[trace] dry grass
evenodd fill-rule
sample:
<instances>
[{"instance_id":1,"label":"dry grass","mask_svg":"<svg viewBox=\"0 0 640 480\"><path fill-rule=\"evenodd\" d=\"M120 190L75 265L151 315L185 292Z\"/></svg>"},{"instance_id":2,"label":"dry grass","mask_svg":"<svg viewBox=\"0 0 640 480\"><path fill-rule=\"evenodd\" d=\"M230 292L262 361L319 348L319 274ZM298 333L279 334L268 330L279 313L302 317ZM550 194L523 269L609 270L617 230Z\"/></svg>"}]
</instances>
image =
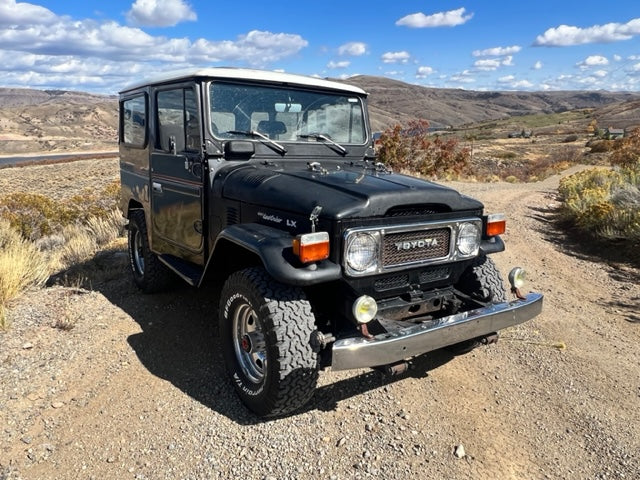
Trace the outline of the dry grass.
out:
<instances>
[{"instance_id":1,"label":"dry grass","mask_svg":"<svg viewBox=\"0 0 640 480\"><path fill-rule=\"evenodd\" d=\"M43 285L49 277L49 262L46 256L31 242L25 240L4 220L0 220L0 328L4 329L8 327L5 312L7 303L29 287Z\"/></svg>"},{"instance_id":2,"label":"dry grass","mask_svg":"<svg viewBox=\"0 0 640 480\"><path fill-rule=\"evenodd\" d=\"M0 169L0 260L0 328L7 328L7 321L5 313L8 302L29 287L42 285L53 275L80 284L86 284L87 273L96 270L110 271L113 267L99 263L113 263L113 259L96 261L97 253L104 249L121 248L122 242L117 243L123 232L123 218L116 206L119 189L117 159L98 159L55 165L41 165L16 169ZM57 327L66 330L73 328L73 321L63 318ZM122 262L118 262L118 268L122 269Z\"/></svg>"}]
</instances>

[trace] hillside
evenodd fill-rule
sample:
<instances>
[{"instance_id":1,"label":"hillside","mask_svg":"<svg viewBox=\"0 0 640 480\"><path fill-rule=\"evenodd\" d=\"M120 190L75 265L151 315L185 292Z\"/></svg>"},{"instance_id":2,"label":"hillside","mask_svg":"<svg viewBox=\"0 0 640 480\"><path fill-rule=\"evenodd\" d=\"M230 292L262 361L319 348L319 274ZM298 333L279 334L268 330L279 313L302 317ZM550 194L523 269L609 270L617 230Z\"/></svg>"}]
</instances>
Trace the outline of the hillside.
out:
<instances>
[{"instance_id":1,"label":"hillside","mask_svg":"<svg viewBox=\"0 0 640 480\"><path fill-rule=\"evenodd\" d=\"M43 91L30 89L0 88L0 140L3 146L1 154L6 155L43 152L90 151L117 150L117 102L114 96L102 96L85 93L54 90Z\"/></svg>"},{"instance_id":2,"label":"hillside","mask_svg":"<svg viewBox=\"0 0 640 480\"><path fill-rule=\"evenodd\" d=\"M526 116L556 114L584 109L579 124L586 126L591 118L595 118L601 127L612 126L624 128L640 124L640 93L617 93L601 91L527 92L484 92L467 90L427 88L381 77L357 76L345 82L356 85L370 93L369 102L371 121L374 131L380 131L397 123L403 123L412 118L426 118L436 127L469 127L479 123L512 118L514 123L504 128L518 128L527 124L519 120ZM115 150L117 146L117 98L79 92L6 88L0 88L0 140L4 146L1 154L8 155L25 153ZM549 121L556 124L555 119L550 116Z\"/></svg>"},{"instance_id":3,"label":"hillside","mask_svg":"<svg viewBox=\"0 0 640 480\"><path fill-rule=\"evenodd\" d=\"M618 108L632 111L637 105L628 109L617 105L632 101L640 102L640 93L619 93L600 91L517 92L486 92L456 89L440 89L423 87L381 77L367 76L355 76L344 82L361 87L370 94L370 106L373 130L382 130L398 121L402 122L415 117L428 119L433 126L458 126L522 115L559 113L579 109L596 109L607 107L607 118L614 122L618 122Z\"/></svg>"}]
</instances>

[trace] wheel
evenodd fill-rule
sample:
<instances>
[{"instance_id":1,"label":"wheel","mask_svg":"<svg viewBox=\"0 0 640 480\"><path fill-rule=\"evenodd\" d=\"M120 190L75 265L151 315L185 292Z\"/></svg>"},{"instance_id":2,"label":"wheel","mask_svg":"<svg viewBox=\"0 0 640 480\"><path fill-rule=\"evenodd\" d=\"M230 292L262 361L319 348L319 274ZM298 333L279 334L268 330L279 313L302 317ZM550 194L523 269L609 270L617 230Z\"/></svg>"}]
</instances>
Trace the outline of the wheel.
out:
<instances>
[{"instance_id":1,"label":"wheel","mask_svg":"<svg viewBox=\"0 0 640 480\"><path fill-rule=\"evenodd\" d=\"M507 298L503 280L493 261L485 255L480 255L474 261L465 271L461 277L457 287L460 291L481 302L488 303L495 303L506 302ZM446 347L447 350L456 355L460 355L468 353L483 344L477 339L471 339Z\"/></svg>"},{"instance_id":2,"label":"wheel","mask_svg":"<svg viewBox=\"0 0 640 480\"><path fill-rule=\"evenodd\" d=\"M172 280L170 271L158 258L150 249L145 218L143 210L132 210L129 220L128 239L128 249L131 269L133 274L134 281L141 290L146 293L152 293L164 290L168 287Z\"/></svg>"},{"instance_id":3,"label":"wheel","mask_svg":"<svg viewBox=\"0 0 640 480\"><path fill-rule=\"evenodd\" d=\"M232 274L227 280L221 292L219 314L222 346L227 369L238 395L246 406L260 416L277 416L291 413L306 404L314 393L319 375L319 359L311 344L311 336L316 327L310 305L301 289L284 285L275 281L261 268L249 268Z\"/></svg>"},{"instance_id":4,"label":"wheel","mask_svg":"<svg viewBox=\"0 0 640 480\"><path fill-rule=\"evenodd\" d=\"M506 301L506 292L502 278L492 259L481 253L462 275L458 284L459 290L477 300L487 303L498 303Z\"/></svg>"}]
</instances>

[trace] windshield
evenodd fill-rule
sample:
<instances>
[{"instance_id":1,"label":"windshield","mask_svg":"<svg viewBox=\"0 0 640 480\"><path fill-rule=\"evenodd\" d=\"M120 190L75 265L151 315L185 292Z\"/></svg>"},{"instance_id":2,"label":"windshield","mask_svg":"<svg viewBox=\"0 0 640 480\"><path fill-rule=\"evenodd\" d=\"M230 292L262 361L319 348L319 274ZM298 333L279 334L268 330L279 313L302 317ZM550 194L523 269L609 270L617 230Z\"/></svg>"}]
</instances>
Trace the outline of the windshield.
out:
<instances>
[{"instance_id":1,"label":"windshield","mask_svg":"<svg viewBox=\"0 0 640 480\"><path fill-rule=\"evenodd\" d=\"M243 132L257 132L279 142L297 141L301 142L318 141L318 134L340 144L365 144L366 136L362 100L358 96L350 94L301 90L290 88L232 84L215 82L210 84L210 112L211 130L215 137L222 139L233 139Z\"/></svg>"}]
</instances>

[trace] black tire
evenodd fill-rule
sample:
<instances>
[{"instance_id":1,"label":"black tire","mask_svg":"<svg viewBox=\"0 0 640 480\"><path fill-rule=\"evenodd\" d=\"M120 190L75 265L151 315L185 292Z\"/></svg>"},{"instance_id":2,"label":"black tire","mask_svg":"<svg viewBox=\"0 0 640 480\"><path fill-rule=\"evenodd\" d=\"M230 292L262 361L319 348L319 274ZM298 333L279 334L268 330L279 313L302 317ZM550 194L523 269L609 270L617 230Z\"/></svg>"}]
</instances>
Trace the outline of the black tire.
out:
<instances>
[{"instance_id":1,"label":"black tire","mask_svg":"<svg viewBox=\"0 0 640 480\"><path fill-rule=\"evenodd\" d=\"M228 278L222 290L219 311L221 338L227 371L240 398L247 407L260 416L269 417L289 414L306 404L314 393L319 375L319 359L311 344L312 333L315 329L314 317L310 305L301 289L281 284L272 279L264 269L256 267L238 271Z\"/></svg>"},{"instance_id":2,"label":"black tire","mask_svg":"<svg viewBox=\"0 0 640 480\"><path fill-rule=\"evenodd\" d=\"M480 255L474 261L465 271L461 277L457 287L460 291L481 302L488 303L497 303L506 302L507 298L503 280L501 275L491 259L485 255ZM455 355L462 355L470 352L483 344L477 339L471 339L447 347L448 351Z\"/></svg>"},{"instance_id":3,"label":"black tire","mask_svg":"<svg viewBox=\"0 0 640 480\"><path fill-rule=\"evenodd\" d=\"M502 277L491 258L481 254L474 261L465 271L461 277L458 286L459 290L477 300L487 303L498 303L506 301L506 291Z\"/></svg>"},{"instance_id":4,"label":"black tire","mask_svg":"<svg viewBox=\"0 0 640 480\"><path fill-rule=\"evenodd\" d=\"M130 215L129 219L128 240L128 249L131 268L135 284L145 293L153 293L166 290L173 280L171 271L166 267L150 249L144 210L133 210Z\"/></svg>"}]
</instances>

